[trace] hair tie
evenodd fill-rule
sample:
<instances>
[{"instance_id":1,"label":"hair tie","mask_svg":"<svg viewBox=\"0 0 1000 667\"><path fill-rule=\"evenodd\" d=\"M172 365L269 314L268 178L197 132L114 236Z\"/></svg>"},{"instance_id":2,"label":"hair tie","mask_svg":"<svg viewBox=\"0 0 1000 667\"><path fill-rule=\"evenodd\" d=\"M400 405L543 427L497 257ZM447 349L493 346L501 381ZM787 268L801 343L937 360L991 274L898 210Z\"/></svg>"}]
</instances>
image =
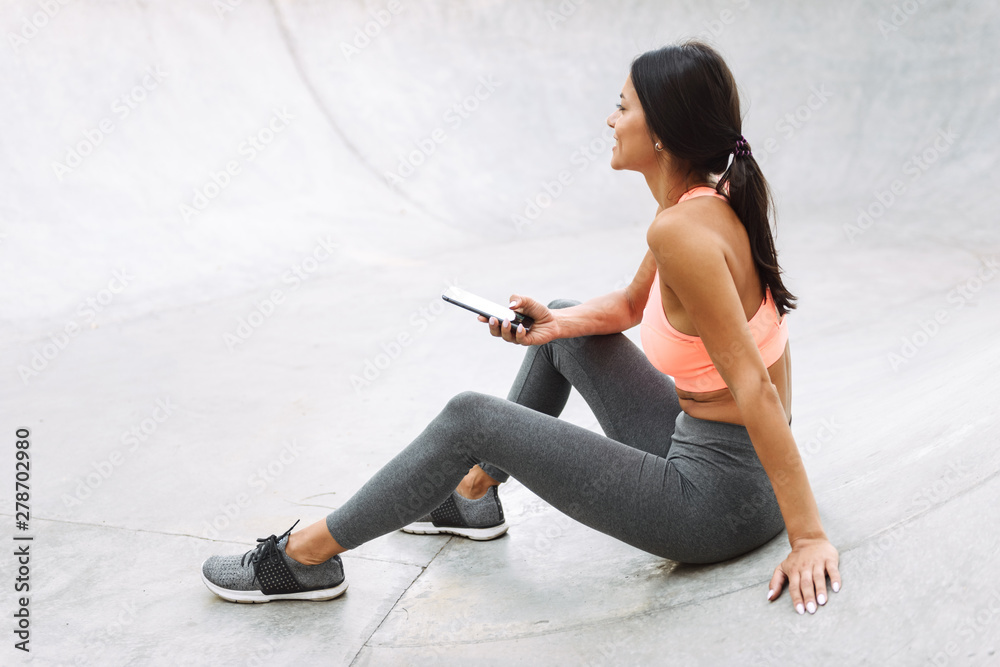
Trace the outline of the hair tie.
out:
<instances>
[{"instance_id":1,"label":"hair tie","mask_svg":"<svg viewBox=\"0 0 1000 667\"><path fill-rule=\"evenodd\" d=\"M741 134L731 151L734 157L751 157L751 152L749 144Z\"/></svg>"}]
</instances>

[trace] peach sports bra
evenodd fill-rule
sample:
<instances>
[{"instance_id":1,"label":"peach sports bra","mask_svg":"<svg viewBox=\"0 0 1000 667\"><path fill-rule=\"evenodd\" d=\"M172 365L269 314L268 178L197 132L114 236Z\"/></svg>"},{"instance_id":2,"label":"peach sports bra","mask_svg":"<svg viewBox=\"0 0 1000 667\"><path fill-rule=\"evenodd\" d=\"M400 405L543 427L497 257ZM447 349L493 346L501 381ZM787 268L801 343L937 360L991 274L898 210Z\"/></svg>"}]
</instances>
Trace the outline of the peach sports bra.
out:
<instances>
[{"instance_id":1,"label":"peach sports bra","mask_svg":"<svg viewBox=\"0 0 1000 667\"><path fill-rule=\"evenodd\" d=\"M657 268L649 293L640 326L640 336L643 350L652 365L663 373L673 376L676 387L684 391L704 392L722 389L727 386L713 364L700 337L681 333L671 326L665 315L662 304L659 275ZM779 316L769 288L767 287L764 300L755 315L747 322L766 367L771 365L783 355L788 336L787 317ZM727 200L712 187L700 186L686 192L679 198L678 203L697 196L715 196Z\"/></svg>"}]
</instances>

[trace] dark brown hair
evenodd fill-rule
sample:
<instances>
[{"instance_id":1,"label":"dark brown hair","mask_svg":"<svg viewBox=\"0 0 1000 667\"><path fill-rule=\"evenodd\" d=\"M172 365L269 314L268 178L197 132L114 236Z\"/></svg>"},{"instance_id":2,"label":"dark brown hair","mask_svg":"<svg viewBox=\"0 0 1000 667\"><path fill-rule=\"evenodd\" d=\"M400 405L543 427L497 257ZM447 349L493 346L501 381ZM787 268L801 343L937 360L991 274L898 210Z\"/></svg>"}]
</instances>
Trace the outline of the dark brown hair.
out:
<instances>
[{"instance_id":1,"label":"dark brown hair","mask_svg":"<svg viewBox=\"0 0 1000 667\"><path fill-rule=\"evenodd\" d=\"M721 174L716 191L728 196L730 204L747 231L754 261L760 277L762 290L769 286L780 315L794 309L797 298L783 286L771 229L773 202L768 184L742 135L739 94L732 73L720 55L712 48L700 42L691 41L646 52L635 58L631 64L631 78L644 113L648 129L674 157L689 165L690 173L707 182L710 175ZM727 168L730 155L735 152L732 162Z\"/></svg>"}]
</instances>

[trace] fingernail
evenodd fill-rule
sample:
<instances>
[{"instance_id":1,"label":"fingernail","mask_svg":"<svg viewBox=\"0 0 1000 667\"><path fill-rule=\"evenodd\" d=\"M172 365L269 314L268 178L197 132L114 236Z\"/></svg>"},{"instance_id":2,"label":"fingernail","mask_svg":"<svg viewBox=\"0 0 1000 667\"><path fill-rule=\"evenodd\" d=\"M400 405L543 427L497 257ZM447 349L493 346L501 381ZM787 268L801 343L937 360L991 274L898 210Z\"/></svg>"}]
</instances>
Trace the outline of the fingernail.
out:
<instances>
[{"instance_id":1,"label":"fingernail","mask_svg":"<svg viewBox=\"0 0 1000 667\"><path fill-rule=\"evenodd\" d=\"M519 324L518 327L518 331L520 332L524 332L525 330L524 326L523 324Z\"/></svg>"},{"instance_id":2,"label":"fingernail","mask_svg":"<svg viewBox=\"0 0 1000 667\"><path fill-rule=\"evenodd\" d=\"M810 614L814 614L816 610L816 603L813 601L809 601L806 607Z\"/></svg>"},{"instance_id":3,"label":"fingernail","mask_svg":"<svg viewBox=\"0 0 1000 667\"><path fill-rule=\"evenodd\" d=\"M838 582L832 582L832 586L834 593L839 592L840 587L840 583Z\"/></svg>"},{"instance_id":4,"label":"fingernail","mask_svg":"<svg viewBox=\"0 0 1000 667\"><path fill-rule=\"evenodd\" d=\"M774 592L772 588L768 591L767 598L769 600L770 600Z\"/></svg>"},{"instance_id":5,"label":"fingernail","mask_svg":"<svg viewBox=\"0 0 1000 667\"><path fill-rule=\"evenodd\" d=\"M489 322L491 326L495 326L497 323L497 321L495 317L491 317L489 321Z\"/></svg>"},{"instance_id":6,"label":"fingernail","mask_svg":"<svg viewBox=\"0 0 1000 667\"><path fill-rule=\"evenodd\" d=\"M804 614L804 608L802 604L798 603L795 608L798 614Z\"/></svg>"},{"instance_id":7,"label":"fingernail","mask_svg":"<svg viewBox=\"0 0 1000 667\"><path fill-rule=\"evenodd\" d=\"M517 302L513 300L509 303L509 308L514 308L517 304Z\"/></svg>"},{"instance_id":8,"label":"fingernail","mask_svg":"<svg viewBox=\"0 0 1000 667\"><path fill-rule=\"evenodd\" d=\"M817 601L819 605L825 605L825 604L827 600L826 595L822 593L820 593L817 597Z\"/></svg>"}]
</instances>

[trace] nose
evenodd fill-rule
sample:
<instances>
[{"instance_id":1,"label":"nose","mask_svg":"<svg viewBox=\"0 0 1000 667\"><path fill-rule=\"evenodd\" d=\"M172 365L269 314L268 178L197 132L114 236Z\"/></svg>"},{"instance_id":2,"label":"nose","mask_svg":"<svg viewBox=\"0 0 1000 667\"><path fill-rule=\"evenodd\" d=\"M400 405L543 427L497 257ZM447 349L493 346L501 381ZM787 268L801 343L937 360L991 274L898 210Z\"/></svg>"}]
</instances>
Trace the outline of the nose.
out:
<instances>
[{"instance_id":1,"label":"nose","mask_svg":"<svg viewBox=\"0 0 1000 667\"><path fill-rule=\"evenodd\" d=\"M607 123L609 127L614 128L620 113L617 109L607 118Z\"/></svg>"}]
</instances>

